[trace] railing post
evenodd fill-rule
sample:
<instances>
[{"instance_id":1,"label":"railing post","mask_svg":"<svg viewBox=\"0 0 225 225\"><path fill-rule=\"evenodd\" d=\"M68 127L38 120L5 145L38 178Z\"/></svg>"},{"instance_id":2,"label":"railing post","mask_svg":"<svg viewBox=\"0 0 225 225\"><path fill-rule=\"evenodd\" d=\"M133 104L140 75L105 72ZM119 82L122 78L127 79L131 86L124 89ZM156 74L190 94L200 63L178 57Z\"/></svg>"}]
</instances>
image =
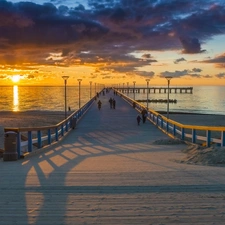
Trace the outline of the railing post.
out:
<instances>
[{"instance_id":1,"label":"railing post","mask_svg":"<svg viewBox=\"0 0 225 225\"><path fill-rule=\"evenodd\" d=\"M210 148L211 142L211 131L209 130L206 131L207 142L206 144L208 148L209 146Z\"/></svg>"},{"instance_id":2,"label":"railing post","mask_svg":"<svg viewBox=\"0 0 225 225\"><path fill-rule=\"evenodd\" d=\"M169 123L167 119L166 127L166 131L169 132Z\"/></svg>"},{"instance_id":3,"label":"railing post","mask_svg":"<svg viewBox=\"0 0 225 225\"><path fill-rule=\"evenodd\" d=\"M58 127L56 127L55 130L55 140L58 141Z\"/></svg>"},{"instance_id":4,"label":"railing post","mask_svg":"<svg viewBox=\"0 0 225 225\"><path fill-rule=\"evenodd\" d=\"M38 148L41 148L42 147L41 138L41 131L39 131L41 130L37 131L38 143Z\"/></svg>"},{"instance_id":5,"label":"railing post","mask_svg":"<svg viewBox=\"0 0 225 225\"><path fill-rule=\"evenodd\" d=\"M194 129L192 129L192 143L196 143L196 130Z\"/></svg>"},{"instance_id":6,"label":"railing post","mask_svg":"<svg viewBox=\"0 0 225 225\"><path fill-rule=\"evenodd\" d=\"M156 125L158 125L159 121L158 115L156 118Z\"/></svg>"},{"instance_id":7,"label":"railing post","mask_svg":"<svg viewBox=\"0 0 225 225\"><path fill-rule=\"evenodd\" d=\"M66 124L65 131L68 132L68 121L67 119L65 126Z\"/></svg>"},{"instance_id":8,"label":"railing post","mask_svg":"<svg viewBox=\"0 0 225 225\"><path fill-rule=\"evenodd\" d=\"M161 116L161 128L163 128L163 118Z\"/></svg>"},{"instance_id":9,"label":"railing post","mask_svg":"<svg viewBox=\"0 0 225 225\"><path fill-rule=\"evenodd\" d=\"M184 140L185 134L185 129L183 128L181 128L181 140Z\"/></svg>"},{"instance_id":10,"label":"railing post","mask_svg":"<svg viewBox=\"0 0 225 225\"><path fill-rule=\"evenodd\" d=\"M221 131L221 146L225 146L225 131Z\"/></svg>"},{"instance_id":11,"label":"railing post","mask_svg":"<svg viewBox=\"0 0 225 225\"><path fill-rule=\"evenodd\" d=\"M51 129L48 129L48 143L50 146L51 142Z\"/></svg>"},{"instance_id":12,"label":"railing post","mask_svg":"<svg viewBox=\"0 0 225 225\"><path fill-rule=\"evenodd\" d=\"M28 131L28 152L32 152L32 132L30 131Z\"/></svg>"},{"instance_id":13,"label":"railing post","mask_svg":"<svg viewBox=\"0 0 225 225\"><path fill-rule=\"evenodd\" d=\"M64 124L62 124L61 127L61 136L64 136Z\"/></svg>"},{"instance_id":14,"label":"railing post","mask_svg":"<svg viewBox=\"0 0 225 225\"><path fill-rule=\"evenodd\" d=\"M21 152L21 134L19 131L17 134L17 148L18 158L20 158Z\"/></svg>"},{"instance_id":15,"label":"railing post","mask_svg":"<svg viewBox=\"0 0 225 225\"><path fill-rule=\"evenodd\" d=\"M176 136L176 125L174 123L173 128L173 136Z\"/></svg>"}]
</instances>

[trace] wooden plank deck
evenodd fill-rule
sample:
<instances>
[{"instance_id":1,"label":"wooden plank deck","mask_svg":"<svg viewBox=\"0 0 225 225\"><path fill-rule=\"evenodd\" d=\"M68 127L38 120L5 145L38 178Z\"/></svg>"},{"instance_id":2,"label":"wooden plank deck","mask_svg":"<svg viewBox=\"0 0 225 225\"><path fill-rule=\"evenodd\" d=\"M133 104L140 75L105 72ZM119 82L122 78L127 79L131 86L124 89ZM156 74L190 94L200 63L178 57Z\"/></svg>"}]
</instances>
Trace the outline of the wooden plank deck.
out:
<instances>
[{"instance_id":1,"label":"wooden plank deck","mask_svg":"<svg viewBox=\"0 0 225 225\"><path fill-rule=\"evenodd\" d=\"M137 126L136 119L137 111L125 102L119 96L115 96L116 102L116 109L110 109L108 100L110 96L114 97L112 93L99 97L104 105L99 112L95 103L73 131L68 134L66 138L56 145L45 151L22 160L7 162L0 161L0 225L17 225L34 224L41 225L94 224L98 225L123 224L218 224L224 224L225 214L225 181L224 176L225 168L189 165L176 163L172 159L181 159L184 155L181 151L186 145L156 145L152 143L156 140L168 137L149 122Z\"/></svg>"}]
</instances>

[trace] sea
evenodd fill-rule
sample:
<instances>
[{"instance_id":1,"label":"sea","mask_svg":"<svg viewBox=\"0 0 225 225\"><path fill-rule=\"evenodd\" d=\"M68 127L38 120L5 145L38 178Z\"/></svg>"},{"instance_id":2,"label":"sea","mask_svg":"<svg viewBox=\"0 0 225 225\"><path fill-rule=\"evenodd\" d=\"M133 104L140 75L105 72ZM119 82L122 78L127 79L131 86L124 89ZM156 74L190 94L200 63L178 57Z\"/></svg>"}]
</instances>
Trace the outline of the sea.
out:
<instances>
[{"instance_id":1,"label":"sea","mask_svg":"<svg viewBox=\"0 0 225 225\"><path fill-rule=\"evenodd\" d=\"M94 96L95 92L100 90L95 90L89 86L80 86L80 90L78 86L66 86L66 90L64 86L19 86L16 85L12 86L2 86L0 93L0 111L12 111L16 112L25 111L65 111L65 103L72 110L78 109L79 105L79 95L80 97L80 105L82 106ZM225 115L225 86L193 86L193 93L180 93L178 90L177 93L170 93L169 96L170 99L176 100L176 103L169 103L169 112L194 113ZM148 108L157 111L167 111L167 103L159 103L148 102ZM148 99L167 99L167 93L151 93L148 94ZM147 100L147 93L144 93L135 93L135 97L133 93L126 94L131 98L135 98L135 100ZM146 101L141 103L147 106ZM66 92L66 99L65 96L65 90Z\"/></svg>"}]
</instances>

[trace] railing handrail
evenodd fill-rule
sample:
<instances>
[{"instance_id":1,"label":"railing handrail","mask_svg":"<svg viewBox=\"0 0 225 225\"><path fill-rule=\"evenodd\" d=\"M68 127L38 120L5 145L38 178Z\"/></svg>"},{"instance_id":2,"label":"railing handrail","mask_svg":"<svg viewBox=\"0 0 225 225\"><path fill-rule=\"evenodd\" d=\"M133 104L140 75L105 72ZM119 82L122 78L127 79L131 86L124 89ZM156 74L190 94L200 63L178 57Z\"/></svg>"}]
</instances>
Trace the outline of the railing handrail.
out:
<instances>
[{"instance_id":1,"label":"railing handrail","mask_svg":"<svg viewBox=\"0 0 225 225\"><path fill-rule=\"evenodd\" d=\"M6 127L4 128L5 132L10 131L18 132L31 131L36 131L41 130L52 129L60 126L68 121L76 115L79 110L78 108L77 110L70 115L68 117L57 124L49 126L45 126L33 127L18 127L20 128L12 127ZM89 101L91 101L90 99Z\"/></svg>"},{"instance_id":2,"label":"railing handrail","mask_svg":"<svg viewBox=\"0 0 225 225\"><path fill-rule=\"evenodd\" d=\"M49 146L54 142L58 142L67 133L73 129L74 129L74 124L73 123L77 124L85 113L87 112L91 105L95 102L96 98L96 96L94 96L85 104L79 109L74 112L65 119L58 123L54 125L49 126L29 127L5 127L4 130L5 133L9 132L13 132L17 133L16 140L16 150L18 154L18 158L22 157L27 154L28 154L33 151L33 146L37 147L39 149L44 147ZM35 137L31 136L36 132L37 133ZM26 133L27 131L27 136L22 134L22 133ZM43 131L47 132L43 135ZM22 148L25 148L23 153ZM43 143L46 142L47 140L47 143Z\"/></svg>"},{"instance_id":3,"label":"railing handrail","mask_svg":"<svg viewBox=\"0 0 225 225\"><path fill-rule=\"evenodd\" d=\"M198 140L201 144L205 144L208 147L215 143L220 145L221 146L225 146L225 127L217 126L208 126L192 125L188 125L180 123L170 119L151 109L148 111L150 115L148 118L151 122L164 132L169 136L174 138L178 138L182 140L189 138L191 143L197 143ZM125 100L130 104L133 105L133 103L135 103L135 107L140 111L144 108L146 109L147 107L131 98L120 92L115 88L114 90ZM220 137L218 138L213 138L212 136L212 132L216 131L214 132L220 132ZM198 131L203 131L205 132L205 136L201 136L196 133ZM184 131L189 130L190 132L186 132Z\"/></svg>"}]
</instances>

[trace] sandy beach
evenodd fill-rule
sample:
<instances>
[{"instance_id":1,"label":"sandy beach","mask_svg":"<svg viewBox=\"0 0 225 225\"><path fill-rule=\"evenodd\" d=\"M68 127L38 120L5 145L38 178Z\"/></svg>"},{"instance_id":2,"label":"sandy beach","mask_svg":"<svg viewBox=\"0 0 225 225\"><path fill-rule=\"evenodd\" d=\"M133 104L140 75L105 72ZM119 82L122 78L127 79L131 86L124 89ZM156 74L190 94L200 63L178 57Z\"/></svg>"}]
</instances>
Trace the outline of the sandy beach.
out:
<instances>
[{"instance_id":1,"label":"sandy beach","mask_svg":"<svg viewBox=\"0 0 225 225\"><path fill-rule=\"evenodd\" d=\"M39 111L29 111L25 112L0 112L0 149L4 149L4 127L30 127L41 126L54 125L58 123L64 119L64 112ZM213 146L209 148L204 148L200 147L186 151L187 157L180 161L182 163L190 163L206 165L217 165L221 166L225 165L225 158L223 153L222 148ZM178 113L170 113L170 119L174 120L180 123L191 125L214 126L225 126L225 115L188 114Z\"/></svg>"},{"instance_id":2,"label":"sandy beach","mask_svg":"<svg viewBox=\"0 0 225 225\"><path fill-rule=\"evenodd\" d=\"M22 127L30 127L43 126L54 125L62 121L63 120L65 115L64 112L44 111L27 111L25 112L0 112L0 149L4 149L4 128L7 127L15 127L13 128Z\"/></svg>"}]
</instances>

